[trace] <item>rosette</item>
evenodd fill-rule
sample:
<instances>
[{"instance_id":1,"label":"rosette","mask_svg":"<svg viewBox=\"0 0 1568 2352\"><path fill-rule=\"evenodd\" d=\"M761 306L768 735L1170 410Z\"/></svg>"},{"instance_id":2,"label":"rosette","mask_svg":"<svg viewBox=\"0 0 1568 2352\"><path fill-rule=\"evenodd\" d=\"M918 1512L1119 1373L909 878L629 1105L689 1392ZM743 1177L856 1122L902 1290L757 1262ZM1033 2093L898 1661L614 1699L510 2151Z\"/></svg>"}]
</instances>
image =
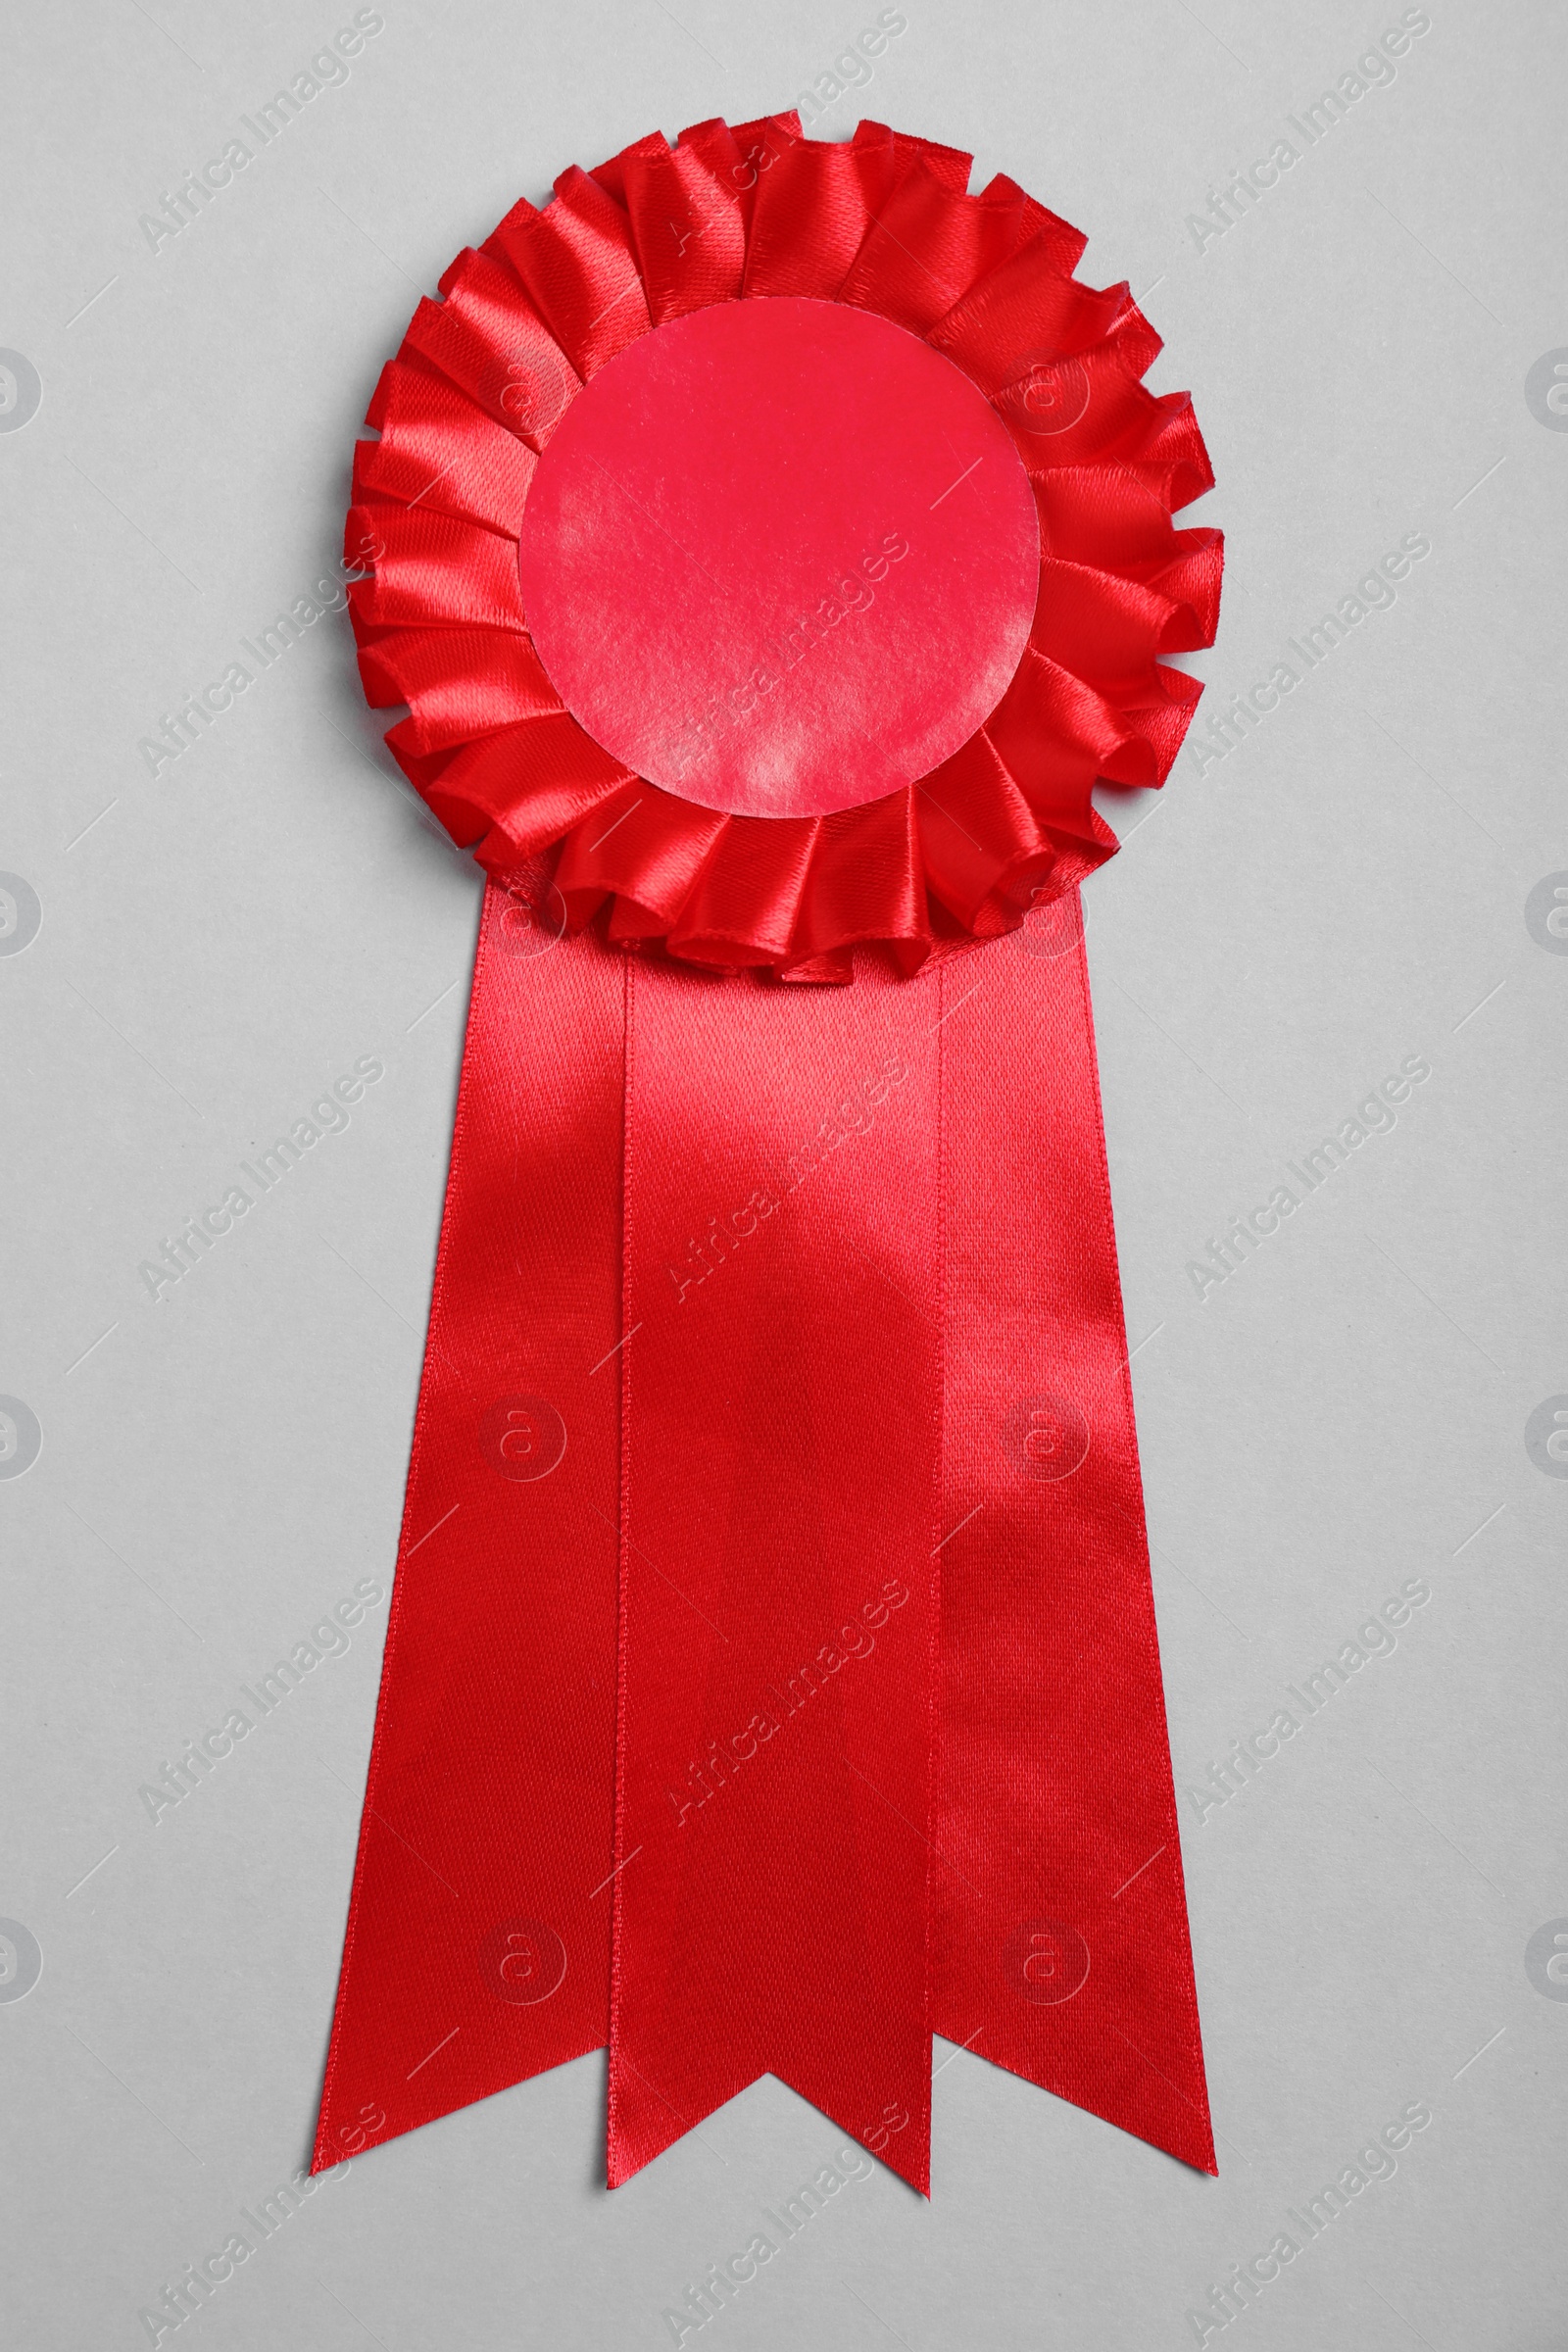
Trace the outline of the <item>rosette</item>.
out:
<instances>
[{"instance_id":1,"label":"rosette","mask_svg":"<svg viewBox=\"0 0 1568 2352\"><path fill-rule=\"evenodd\" d=\"M368 701L408 709L386 738L410 782L488 874L382 1680L315 2158L321 2167L608 2042L611 2184L769 2071L924 2189L934 2032L1209 2171L1213 2163L1165 1726L1077 887L1116 847L1092 791L1165 780L1200 690L1167 657L1212 642L1223 559L1219 534L1171 520L1212 478L1188 397L1145 388L1158 342L1127 289L1078 282L1083 238L1004 175L968 194L969 157L866 122L845 145L814 143L789 115L644 138L459 256L380 378L354 464L351 613Z\"/></svg>"},{"instance_id":2,"label":"rosette","mask_svg":"<svg viewBox=\"0 0 1568 2352\"><path fill-rule=\"evenodd\" d=\"M1095 291L1071 275L1085 240L1004 176L968 195L969 157L866 122L845 145L808 141L791 114L732 129L719 122L641 140L596 172L567 171L543 211L520 201L483 245L457 258L382 375L356 457L348 554L379 551L350 600L369 702L410 708L386 738L403 770L456 839L490 872L538 889L539 858L552 853L564 920L575 930L608 908L607 937L699 963L847 981L856 945L884 942L910 971L938 946L1002 933L1092 872L1117 846L1090 800L1096 780L1142 787L1163 783L1193 711L1197 684L1160 658L1212 643L1223 555L1216 530L1173 528L1172 514L1213 481L1188 395L1152 395L1141 380L1161 345L1123 284ZM945 757L886 793L849 769L844 808L767 818L705 805L702 776L681 795L627 764L581 724L540 659L519 572L518 544L539 461L600 371L670 322L761 297L839 305L891 322L961 370L1007 431L1034 500L1027 636L993 702ZM766 648L728 690L741 695L801 616L793 610L764 624ZM602 593L606 544L563 586L589 608ZM792 517L783 510L758 563L778 562ZM871 373L888 365L882 341L851 346ZM841 559L805 614L832 602L844 576ZM683 712L658 714L678 761ZM579 643L596 625L590 610L564 617ZM620 580L634 610L660 583ZM685 743L702 745L702 710L685 713ZM688 586L707 587L694 552Z\"/></svg>"}]
</instances>

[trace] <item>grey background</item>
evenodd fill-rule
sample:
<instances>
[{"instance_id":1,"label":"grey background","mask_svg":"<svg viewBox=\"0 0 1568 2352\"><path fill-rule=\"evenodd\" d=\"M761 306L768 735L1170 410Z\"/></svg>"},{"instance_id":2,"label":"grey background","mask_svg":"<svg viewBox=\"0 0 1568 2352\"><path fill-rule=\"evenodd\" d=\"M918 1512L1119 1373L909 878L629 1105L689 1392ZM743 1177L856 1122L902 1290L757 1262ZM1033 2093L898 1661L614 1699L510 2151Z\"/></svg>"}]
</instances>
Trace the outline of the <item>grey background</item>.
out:
<instances>
[{"instance_id":1,"label":"grey background","mask_svg":"<svg viewBox=\"0 0 1568 2352\"><path fill-rule=\"evenodd\" d=\"M1526 1974L1526 1943L1564 1914L1561 1481L1526 1454L1526 1420L1568 1387L1561 1239L1563 959L1526 928L1526 898L1568 861L1560 784L1566 439L1527 404L1527 371L1568 342L1560 11L1431 0L1432 31L1237 226L1200 251L1185 220L1401 16L1378 1L1145 0L1121 8L907 0L908 29L819 127L846 136L861 112L976 151L1092 232L1083 275L1130 279L1168 341L1152 381L1195 390L1221 488L1183 519L1223 521L1231 555L1212 690L1243 691L1406 532L1428 533L1433 554L1231 757L1113 810L1129 845L1085 894L1178 1790L1193 1785L1408 1577L1433 1599L1239 1798L1181 1816L1222 2178L1214 2183L976 2059L939 2045L931 2205L877 2167L813 2220L701 2339L746 2346L1174 2346L1197 2339L1185 2314L1410 2101L1434 2124L1236 2323L1257 2347L1537 2352L1568 2342L1561 2214L1564 2004ZM0 437L6 697L0 862L38 894L38 936L0 963L5 1139L0 1385L38 1416L42 1454L0 1492L5 1556L3 1912L37 1938L42 1978L0 2011L6 2101L2 2341L29 2349L145 2343L137 2314L306 2159L332 1999L385 1610L156 1827L137 1789L356 1584L391 1566L460 1052L479 882L418 820L361 704L342 618L323 620L156 782L136 743L336 560L355 427L417 294L514 201L648 129L790 104L876 10L625 0L550 11L386 0L384 32L184 233L153 255L137 219L320 48L352 9L81 0L7 14L1 337L38 371L38 414ZM602 2188L603 2061L592 2059L391 2144L321 2187L202 2312L209 2347L656 2346L666 2307L839 2144L825 2120L766 2081L611 2197ZM136 1267L357 1056L387 1063L353 1117L156 1306ZM1408 1054L1432 1079L1240 1272L1200 1300L1185 1265Z\"/></svg>"}]
</instances>

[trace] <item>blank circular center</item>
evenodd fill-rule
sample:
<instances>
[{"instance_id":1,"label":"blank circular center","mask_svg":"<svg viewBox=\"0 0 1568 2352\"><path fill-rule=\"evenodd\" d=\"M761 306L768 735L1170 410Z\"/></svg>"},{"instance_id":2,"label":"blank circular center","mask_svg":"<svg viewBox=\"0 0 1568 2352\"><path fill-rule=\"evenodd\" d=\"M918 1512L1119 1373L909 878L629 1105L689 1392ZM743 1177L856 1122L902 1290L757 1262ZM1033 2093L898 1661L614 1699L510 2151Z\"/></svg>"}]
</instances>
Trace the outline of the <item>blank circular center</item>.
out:
<instances>
[{"instance_id":1,"label":"blank circular center","mask_svg":"<svg viewBox=\"0 0 1568 2352\"><path fill-rule=\"evenodd\" d=\"M663 325L633 343L588 382L548 443L530 487L518 550L522 605L539 657L568 710L602 746L652 783L710 809L771 817L821 816L874 801L932 771L975 732L1006 691L1027 641L1038 592L1039 537L1033 492L1007 429L969 378L914 335L883 318L832 302L790 297L724 302Z\"/></svg>"}]
</instances>

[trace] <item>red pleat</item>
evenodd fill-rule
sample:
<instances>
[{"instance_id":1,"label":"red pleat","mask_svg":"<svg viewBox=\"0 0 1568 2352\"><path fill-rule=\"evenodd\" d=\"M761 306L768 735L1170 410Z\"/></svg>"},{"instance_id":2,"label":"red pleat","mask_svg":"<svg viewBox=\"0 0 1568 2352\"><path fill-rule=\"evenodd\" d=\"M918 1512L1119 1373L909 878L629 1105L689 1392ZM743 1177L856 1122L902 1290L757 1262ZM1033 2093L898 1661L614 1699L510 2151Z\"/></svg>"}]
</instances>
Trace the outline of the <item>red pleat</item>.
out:
<instances>
[{"instance_id":1,"label":"red pleat","mask_svg":"<svg viewBox=\"0 0 1568 2352\"><path fill-rule=\"evenodd\" d=\"M580 387L580 379L518 285L504 316L458 298L440 303L421 301L410 322L405 343L463 390L487 416L541 451L561 414Z\"/></svg>"},{"instance_id":2,"label":"red pleat","mask_svg":"<svg viewBox=\"0 0 1568 2352\"><path fill-rule=\"evenodd\" d=\"M411 351L385 368L367 421L380 429L379 442L358 441L354 450L353 496L356 506L373 501L424 507L515 538L537 457L513 429L494 423L434 368Z\"/></svg>"},{"instance_id":3,"label":"red pleat","mask_svg":"<svg viewBox=\"0 0 1568 2352\"><path fill-rule=\"evenodd\" d=\"M882 125L862 122L852 140L841 144L800 139L779 155L758 182L743 289L750 296L812 296L831 301L838 295L872 220L889 197L897 166L893 133Z\"/></svg>"},{"instance_id":4,"label":"red pleat","mask_svg":"<svg viewBox=\"0 0 1568 2352\"><path fill-rule=\"evenodd\" d=\"M590 176L622 211L627 209L628 174L638 162L646 157L666 152L667 144L662 132L656 131L645 135L603 163L593 167Z\"/></svg>"},{"instance_id":5,"label":"red pleat","mask_svg":"<svg viewBox=\"0 0 1568 2352\"><path fill-rule=\"evenodd\" d=\"M649 330L650 320L626 213L597 180L574 167L557 179L555 200L541 212L521 199L489 240L514 269L579 376L585 380L625 345Z\"/></svg>"},{"instance_id":6,"label":"red pleat","mask_svg":"<svg viewBox=\"0 0 1568 2352\"><path fill-rule=\"evenodd\" d=\"M1000 176L978 197L955 189L920 160L900 178L869 227L840 291L840 300L886 315L916 333L925 333L1014 250L1024 232L1024 196L1014 182Z\"/></svg>"},{"instance_id":7,"label":"red pleat","mask_svg":"<svg viewBox=\"0 0 1568 2352\"><path fill-rule=\"evenodd\" d=\"M1189 393L1179 392L1156 397L1122 442L1109 445L1102 455L1150 467L1163 481L1168 504L1176 512L1214 486L1212 469Z\"/></svg>"},{"instance_id":8,"label":"red pleat","mask_svg":"<svg viewBox=\"0 0 1568 2352\"><path fill-rule=\"evenodd\" d=\"M1133 734L1142 740L1153 757L1155 783L1165 782L1194 716L1202 688L1199 680L1166 664L1155 664L1151 698L1147 703L1129 698L1122 708L1122 714Z\"/></svg>"},{"instance_id":9,"label":"red pleat","mask_svg":"<svg viewBox=\"0 0 1568 2352\"><path fill-rule=\"evenodd\" d=\"M448 629L398 629L360 649L361 678L372 708L408 703L412 716L389 732L416 759L444 752L528 717L560 713L563 707L526 636L494 631Z\"/></svg>"},{"instance_id":10,"label":"red pleat","mask_svg":"<svg viewBox=\"0 0 1568 2352\"><path fill-rule=\"evenodd\" d=\"M1031 641L1058 664L1075 672L1112 700L1123 683L1140 684L1152 678L1157 655L1174 649L1179 635L1191 639L1193 616L1189 612L1185 628L1178 625L1178 608L1148 587L1089 566L1048 558L1041 564L1041 583Z\"/></svg>"},{"instance_id":11,"label":"red pleat","mask_svg":"<svg viewBox=\"0 0 1568 2352\"><path fill-rule=\"evenodd\" d=\"M1173 530L1169 507L1152 481L1129 466L1064 468L1034 477L1044 557L1148 590L1174 609L1163 622L1158 642L1161 651L1195 651L1213 643L1223 566L1223 536L1213 529Z\"/></svg>"},{"instance_id":12,"label":"red pleat","mask_svg":"<svg viewBox=\"0 0 1568 2352\"><path fill-rule=\"evenodd\" d=\"M1076 416L1060 430L1043 434L1015 427L1014 442L1023 464L1032 476L1062 466L1116 457L1150 431L1156 422L1157 402L1126 368L1123 358L1109 342L1102 342L1063 363L1063 381L1072 385Z\"/></svg>"},{"instance_id":13,"label":"red pleat","mask_svg":"<svg viewBox=\"0 0 1568 2352\"><path fill-rule=\"evenodd\" d=\"M822 820L731 817L701 866L693 890L670 932L670 952L695 962L724 967L778 964L787 959L798 912Z\"/></svg>"},{"instance_id":14,"label":"red pleat","mask_svg":"<svg viewBox=\"0 0 1568 2352\"><path fill-rule=\"evenodd\" d=\"M1054 843L984 730L923 781L915 797L923 858L931 889L965 930L979 934L1005 927L1002 921L986 921L992 907L1010 906L1014 924L1034 886L1050 873L1058 856Z\"/></svg>"},{"instance_id":15,"label":"red pleat","mask_svg":"<svg viewBox=\"0 0 1568 2352\"><path fill-rule=\"evenodd\" d=\"M990 397L1004 391L1033 362L1083 354L1105 341L1127 300L1124 286L1096 291L1063 274L1052 265L1049 239L1043 232L1016 251L931 326L928 339L962 368Z\"/></svg>"},{"instance_id":16,"label":"red pleat","mask_svg":"<svg viewBox=\"0 0 1568 2352\"><path fill-rule=\"evenodd\" d=\"M555 878L574 925L588 921L608 895L616 897L614 935L620 937L665 936L690 898L702 868L732 820L718 812L676 801L638 779L566 838Z\"/></svg>"},{"instance_id":17,"label":"red pleat","mask_svg":"<svg viewBox=\"0 0 1568 2352\"><path fill-rule=\"evenodd\" d=\"M1122 716L1090 686L1030 646L1007 694L987 723L985 733L1047 826L1088 838L1092 784L1099 776L1123 785L1151 785L1158 780L1152 748L1139 741Z\"/></svg>"},{"instance_id":18,"label":"red pleat","mask_svg":"<svg viewBox=\"0 0 1568 2352\"><path fill-rule=\"evenodd\" d=\"M521 630L524 626L514 541L423 507L378 506L351 511L345 537L346 553L373 538L378 544L372 575L350 584L350 608L359 619L375 628L439 625Z\"/></svg>"},{"instance_id":19,"label":"red pleat","mask_svg":"<svg viewBox=\"0 0 1568 2352\"><path fill-rule=\"evenodd\" d=\"M790 970L810 965L846 947L876 941L890 943L901 969L907 973L917 970L931 948L931 930L911 790L824 819L802 894L790 953Z\"/></svg>"},{"instance_id":20,"label":"red pleat","mask_svg":"<svg viewBox=\"0 0 1568 2352\"><path fill-rule=\"evenodd\" d=\"M600 808L625 787L629 773L588 738L568 714L541 716L466 742L457 750L425 759L415 753L396 727L386 739L405 773L458 839L489 872L501 873L533 859L592 810Z\"/></svg>"},{"instance_id":21,"label":"red pleat","mask_svg":"<svg viewBox=\"0 0 1568 2352\"><path fill-rule=\"evenodd\" d=\"M676 147L628 160L625 177L628 212L651 317L656 325L740 294L745 259L745 226L737 188L715 166L714 158L684 138Z\"/></svg>"},{"instance_id":22,"label":"red pleat","mask_svg":"<svg viewBox=\"0 0 1568 2352\"><path fill-rule=\"evenodd\" d=\"M1127 466L1061 467L1035 480L1043 554L1142 579L1187 544L1209 544L1214 533L1178 533L1173 529L1169 506L1149 479Z\"/></svg>"},{"instance_id":23,"label":"red pleat","mask_svg":"<svg viewBox=\"0 0 1568 2352\"><path fill-rule=\"evenodd\" d=\"M763 177L803 136L799 115L792 111L732 126L713 119L686 128L678 144L693 147L719 179L736 196L746 238L750 238L759 188Z\"/></svg>"}]
</instances>

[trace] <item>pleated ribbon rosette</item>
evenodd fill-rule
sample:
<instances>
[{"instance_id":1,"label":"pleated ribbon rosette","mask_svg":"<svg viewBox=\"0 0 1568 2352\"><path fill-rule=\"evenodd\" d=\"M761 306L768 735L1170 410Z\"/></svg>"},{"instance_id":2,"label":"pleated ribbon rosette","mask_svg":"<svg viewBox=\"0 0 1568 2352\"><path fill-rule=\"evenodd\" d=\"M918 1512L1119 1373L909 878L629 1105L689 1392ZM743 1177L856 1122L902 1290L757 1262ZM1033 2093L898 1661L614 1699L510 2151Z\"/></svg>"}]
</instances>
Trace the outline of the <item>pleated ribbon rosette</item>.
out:
<instances>
[{"instance_id":1,"label":"pleated ribbon rosette","mask_svg":"<svg viewBox=\"0 0 1568 2352\"><path fill-rule=\"evenodd\" d=\"M353 620L369 702L409 708L387 739L411 782L488 875L382 1681L316 2153L321 2167L608 2043L612 2185L769 2071L925 2190L934 2032L1205 2170L1213 2170L1077 889L1116 846L1091 790L1165 779L1200 689L1161 658L1213 641L1220 535L1171 522L1213 479L1188 398L1144 387L1159 343L1126 290L1076 281L1084 240L1005 176L968 194L969 157L866 122L847 144L809 142L785 116L645 138L459 256L381 377L355 464Z\"/></svg>"}]
</instances>

